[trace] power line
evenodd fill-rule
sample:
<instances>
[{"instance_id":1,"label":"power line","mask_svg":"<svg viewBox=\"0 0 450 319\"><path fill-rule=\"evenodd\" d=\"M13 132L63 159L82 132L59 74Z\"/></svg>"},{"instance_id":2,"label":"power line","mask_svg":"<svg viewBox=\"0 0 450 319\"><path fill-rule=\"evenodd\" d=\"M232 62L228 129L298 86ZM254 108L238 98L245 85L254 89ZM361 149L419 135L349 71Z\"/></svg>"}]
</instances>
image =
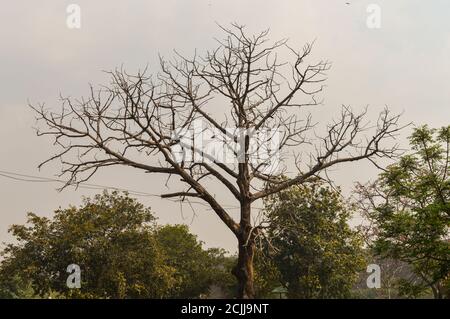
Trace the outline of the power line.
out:
<instances>
[{"instance_id":1,"label":"power line","mask_svg":"<svg viewBox=\"0 0 450 319\"><path fill-rule=\"evenodd\" d=\"M1 176L18 181L33 182L48 182L50 181L42 180L37 180L25 179L11 176L1 173L0 172L0 176Z\"/></svg>"},{"instance_id":2,"label":"power line","mask_svg":"<svg viewBox=\"0 0 450 319\"><path fill-rule=\"evenodd\" d=\"M65 184L68 182L60 179L31 175L18 173L4 170L0 170L0 176L13 180L18 181L36 183L56 183L54 182ZM80 182L76 187L85 189L98 190L102 190L106 189L127 192L132 195L146 197L154 197L161 198L161 195L144 192L111 186L108 186L84 182ZM196 204L201 205L208 208L209 211L211 208L208 204L200 202L194 201L190 201L191 204ZM224 205L223 207L227 209L240 209L239 206ZM70 185L74 187L76 185ZM254 208L257 209L262 209L260 208Z\"/></svg>"},{"instance_id":3,"label":"power line","mask_svg":"<svg viewBox=\"0 0 450 319\"><path fill-rule=\"evenodd\" d=\"M55 182L64 184L68 183L66 181L59 179L45 177L18 173L4 170L0 170L0 176L10 179L18 181L37 183L50 183ZM138 196L156 197L160 198L160 195L123 188L102 185L90 183L81 182L76 186L78 187L86 189L100 190L104 189L108 189L126 192ZM76 187L75 185L71 185L72 186Z\"/></svg>"}]
</instances>

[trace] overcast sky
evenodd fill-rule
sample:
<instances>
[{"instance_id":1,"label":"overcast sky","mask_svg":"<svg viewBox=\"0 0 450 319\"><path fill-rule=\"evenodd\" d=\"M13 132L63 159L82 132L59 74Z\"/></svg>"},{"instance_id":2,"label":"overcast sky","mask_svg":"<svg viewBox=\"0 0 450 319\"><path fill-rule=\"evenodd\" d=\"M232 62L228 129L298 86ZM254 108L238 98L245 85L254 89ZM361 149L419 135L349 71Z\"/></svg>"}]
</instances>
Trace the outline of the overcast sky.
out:
<instances>
[{"instance_id":1,"label":"overcast sky","mask_svg":"<svg viewBox=\"0 0 450 319\"><path fill-rule=\"evenodd\" d=\"M216 23L225 25L231 22L245 24L250 32L257 32L270 27L270 39L289 38L291 46L300 48L307 42L316 40L312 57L331 60L333 64L324 94L325 104L316 121L325 123L329 116L338 114L342 104L350 105L357 110L369 105L369 113L373 118L386 104L395 112L404 112L402 123L428 124L436 127L450 124L450 0L393 0L377 1L349 0L282 0L275 1L253 0L204 0L114 1L110 0L82 1L43 0L37 1L17 0L3 3L0 13L0 170L49 177L58 173L58 165L49 166L39 172L36 166L55 151L48 139L36 137L32 128L34 124L33 115L26 102L44 102L50 107L58 108L57 98L60 92L65 95L80 96L87 95L88 83L101 84L107 82L103 71L123 65L129 71L147 65L156 66L158 53L169 57L173 48L188 55L197 48L201 50L215 47L213 38L221 35ZM83 195L93 195L94 191L80 189L56 192L57 184L35 183L14 181L0 176L0 241L10 240L6 230L12 223L23 223L28 210L49 217L56 208L79 203ZM161 223L186 223L209 246L219 246L234 252L236 243L230 232L211 211L197 208L195 219L189 207L185 207L182 212L177 204L151 197L139 197L143 203L152 207ZM162 180L134 170L113 168L102 172L91 181L95 183L158 194L163 190ZM335 172L336 180L349 193L355 181L366 181L376 176L376 170L366 162L348 167L343 166ZM81 29L68 29L66 8L73 2L81 7ZM373 2L381 7L381 29L372 29L367 26L367 6ZM403 143L410 130L405 130L399 140Z\"/></svg>"}]
</instances>

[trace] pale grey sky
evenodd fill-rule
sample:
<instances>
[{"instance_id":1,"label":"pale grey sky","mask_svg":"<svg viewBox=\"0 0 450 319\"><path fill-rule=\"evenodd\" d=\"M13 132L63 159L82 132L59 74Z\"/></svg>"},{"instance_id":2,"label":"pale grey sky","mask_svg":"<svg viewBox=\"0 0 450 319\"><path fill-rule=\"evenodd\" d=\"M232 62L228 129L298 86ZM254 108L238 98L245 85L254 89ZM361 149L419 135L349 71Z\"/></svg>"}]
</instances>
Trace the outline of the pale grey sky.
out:
<instances>
[{"instance_id":1,"label":"pale grey sky","mask_svg":"<svg viewBox=\"0 0 450 319\"><path fill-rule=\"evenodd\" d=\"M433 126L449 125L450 115L450 0L386 0L382 1L348 0L284 0L280 1L246 0L198 0L118 1L114 0L78 1L45 0L35 1L16 0L2 5L0 12L0 142L0 169L19 173L51 177L58 172L58 165L49 166L38 173L37 164L55 152L49 140L36 137L32 129L34 122L33 115L27 107L27 101L44 102L49 106L58 107L57 98L61 91L64 95L81 96L87 93L88 83L101 84L107 80L102 71L122 65L131 70L147 65L156 66L158 52L169 57L173 48L188 55L196 49L202 50L214 47L213 37L221 35L215 22L226 25L231 22L245 24L249 31L257 32L267 28L271 29L271 39L289 38L291 46L301 48L305 42L316 41L312 57L316 59L327 59L333 62L324 96L325 103L315 120L323 124L338 113L342 104L350 105L357 110L369 105L372 118L387 104L394 112L404 112L402 121ZM80 203L81 195L93 195L94 191L85 190L56 192L57 184L19 182L0 177L0 241L10 240L6 229L13 223L24 223L27 210L49 216L55 208ZM213 213L199 207L193 220L190 208L186 206L182 214L177 204L155 198L139 197L143 203L152 207L162 223L188 223L193 231L209 246L219 246L234 252L236 243L232 235ZM100 173L91 182L159 194L163 186L162 180L134 170L113 168ZM349 192L354 181L365 181L376 176L376 170L365 162L351 167L342 166L335 174L337 181ZM69 29L66 25L66 6L76 2L81 8L81 29ZM367 6L373 2L381 7L381 29L371 29L366 26ZM405 130L400 140L403 144L410 130Z\"/></svg>"}]
</instances>

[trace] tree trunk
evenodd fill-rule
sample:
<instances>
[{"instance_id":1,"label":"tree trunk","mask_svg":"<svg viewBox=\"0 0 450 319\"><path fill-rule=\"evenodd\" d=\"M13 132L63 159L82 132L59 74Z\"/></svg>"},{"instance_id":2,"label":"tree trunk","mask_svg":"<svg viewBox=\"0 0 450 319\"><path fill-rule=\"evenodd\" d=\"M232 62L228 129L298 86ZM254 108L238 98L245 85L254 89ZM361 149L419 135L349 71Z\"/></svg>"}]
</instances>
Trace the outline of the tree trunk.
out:
<instances>
[{"instance_id":1,"label":"tree trunk","mask_svg":"<svg viewBox=\"0 0 450 319\"><path fill-rule=\"evenodd\" d=\"M237 297L240 299L254 299L254 279L253 260L255 249L255 242L253 230L251 226L251 203L249 200L241 202L241 212L240 229L237 235L238 243L238 259L237 264L232 271L238 282L238 292Z\"/></svg>"},{"instance_id":2,"label":"tree trunk","mask_svg":"<svg viewBox=\"0 0 450 319\"><path fill-rule=\"evenodd\" d=\"M244 236L240 236L239 241L239 251L237 265L234 267L233 272L234 276L237 278L238 284L238 293L237 297L241 299L254 299L254 278L253 261L255 245L251 237L247 242L248 237ZM247 232L245 233L248 235L250 234Z\"/></svg>"}]
</instances>

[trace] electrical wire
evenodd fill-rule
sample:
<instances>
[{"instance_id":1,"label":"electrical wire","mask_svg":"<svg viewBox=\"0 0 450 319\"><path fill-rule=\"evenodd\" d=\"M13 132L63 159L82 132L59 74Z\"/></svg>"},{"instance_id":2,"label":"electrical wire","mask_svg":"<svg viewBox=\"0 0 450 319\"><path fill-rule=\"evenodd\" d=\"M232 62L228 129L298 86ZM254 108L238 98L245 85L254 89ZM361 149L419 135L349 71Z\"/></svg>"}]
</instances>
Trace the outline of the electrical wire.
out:
<instances>
[{"instance_id":1,"label":"electrical wire","mask_svg":"<svg viewBox=\"0 0 450 319\"><path fill-rule=\"evenodd\" d=\"M18 173L5 170L0 170L0 176L13 180L18 181L36 183L59 183L66 184L66 181L59 179L45 177ZM161 198L161 195L144 192L122 188L115 187L83 182L81 182L76 186L84 189L99 190L103 190L105 189L126 192L132 195L146 197L154 197ZM189 203L201 205L208 208L208 210L212 210L208 204L196 201L192 201ZM240 206L224 205L223 207L226 209L240 209ZM263 209L261 208L254 208L257 209Z\"/></svg>"}]
</instances>

